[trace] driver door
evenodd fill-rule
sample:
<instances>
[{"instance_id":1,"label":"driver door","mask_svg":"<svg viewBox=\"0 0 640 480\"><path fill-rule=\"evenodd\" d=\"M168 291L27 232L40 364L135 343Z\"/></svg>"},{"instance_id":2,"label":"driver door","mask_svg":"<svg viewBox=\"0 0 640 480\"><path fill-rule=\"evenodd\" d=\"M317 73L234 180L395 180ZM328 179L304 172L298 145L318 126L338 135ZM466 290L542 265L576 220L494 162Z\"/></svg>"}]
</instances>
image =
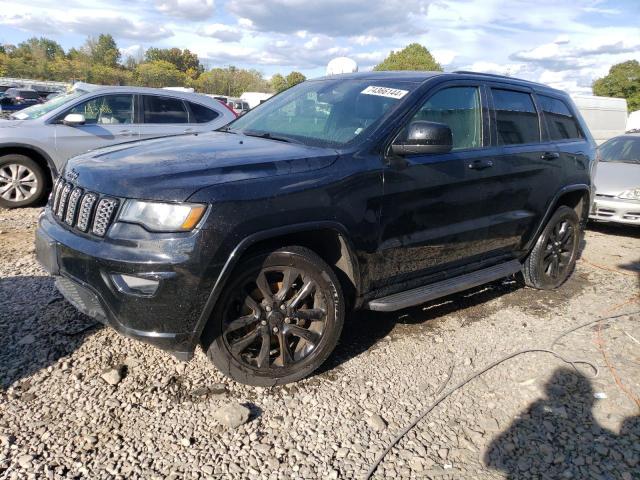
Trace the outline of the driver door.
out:
<instances>
[{"instance_id":1,"label":"driver door","mask_svg":"<svg viewBox=\"0 0 640 480\"><path fill-rule=\"evenodd\" d=\"M378 279L378 288L467 264L485 258L498 247L501 240L496 238L489 232L498 221L495 206L504 190L501 167L493 162L495 152L491 149L488 107L486 92L482 84L466 83L446 85L430 95L410 121L422 120L447 124L452 131L453 147L449 153L421 154L408 154L397 161L389 161L384 173L384 192L381 222L380 255L383 268Z\"/></svg>"}]
</instances>

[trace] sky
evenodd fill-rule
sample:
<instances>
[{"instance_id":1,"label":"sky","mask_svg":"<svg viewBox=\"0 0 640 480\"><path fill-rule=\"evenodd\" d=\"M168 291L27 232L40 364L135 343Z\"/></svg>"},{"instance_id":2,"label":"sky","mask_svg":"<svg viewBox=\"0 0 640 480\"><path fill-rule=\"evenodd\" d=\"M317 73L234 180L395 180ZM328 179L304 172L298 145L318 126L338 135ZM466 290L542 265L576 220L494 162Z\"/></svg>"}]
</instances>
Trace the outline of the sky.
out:
<instances>
[{"instance_id":1,"label":"sky","mask_svg":"<svg viewBox=\"0 0 640 480\"><path fill-rule=\"evenodd\" d=\"M138 55L150 46L188 48L209 68L232 65L260 70L267 78L278 72L300 71L310 78L322 76L329 60L338 56L348 56L358 63L360 71L369 70L393 50L398 50L415 41L426 46L447 71L468 70L504 74L541 82L575 93L590 93L593 80L605 75L613 64L632 59L640 60L640 0L328 0L102 0L28 1L0 0L0 43L16 44L33 36L44 36L56 40L65 48L80 46L89 34L112 33L125 55Z\"/></svg>"}]
</instances>

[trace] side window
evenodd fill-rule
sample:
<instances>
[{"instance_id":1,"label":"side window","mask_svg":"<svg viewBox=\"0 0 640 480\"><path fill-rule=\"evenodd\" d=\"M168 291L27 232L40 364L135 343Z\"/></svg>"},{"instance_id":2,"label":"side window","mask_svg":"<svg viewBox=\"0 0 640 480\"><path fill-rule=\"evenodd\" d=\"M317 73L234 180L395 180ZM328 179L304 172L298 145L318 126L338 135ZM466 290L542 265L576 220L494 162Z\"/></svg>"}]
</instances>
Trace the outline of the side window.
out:
<instances>
[{"instance_id":1,"label":"side window","mask_svg":"<svg viewBox=\"0 0 640 480\"><path fill-rule=\"evenodd\" d=\"M540 142L539 119L531 95L527 93L498 89L492 89L498 134L498 145L505 145L524 144Z\"/></svg>"},{"instance_id":2,"label":"side window","mask_svg":"<svg viewBox=\"0 0 640 480\"><path fill-rule=\"evenodd\" d=\"M541 107L545 114L546 123L552 140L580 139L584 138L581 130L575 118L567 106L563 101L543 95L538 95Z\"/></svg>"},{"instance_id":3,"label":"side window","mask_svg":"<svg viewBox=\"0 0 640 480\"><path fill-rule=\"evenodd\" d=\"M452 132L453 144L453 150L477 148L482 146L482 128L481 105L478 87L452 87L441 90L428 99L411 121L421 120L442 123L448 125Z\"/></svg>"},{"instance_id":4,"label":"side window","mask_svg":"<svg viewBox=\"0 0 640 480\"><path fill-rule=\"evenodd\" d=\"M175 124L188 123L188 115L183 100L169 97L146 95L143 96L144 114L144 123L159 124Z\"/></svg>"},{"instance_id":5,"label":"side window","mask_svg":"<svg viewBox=\"0 0 640 480\"><path fill-rule=\"evenodd\" d=\"M219 116L219 113L214 110L199 104L189 102L189 106L192 116L190 119L190 123L207 123L213 120Z\"/></svg>"},{"instance_id":6,"label":"side window","mask_svg":"<svg viewBox=\"0 0 640 480\"><path fill-rule=\"evenodd\" d=\"M94 98L75 106L61 117L71 113L76 114L83 114L87 124L111 125L118 124L132 124L134 116L134 99L133 95L108 95Z\"/></svg>"}]
</instances>

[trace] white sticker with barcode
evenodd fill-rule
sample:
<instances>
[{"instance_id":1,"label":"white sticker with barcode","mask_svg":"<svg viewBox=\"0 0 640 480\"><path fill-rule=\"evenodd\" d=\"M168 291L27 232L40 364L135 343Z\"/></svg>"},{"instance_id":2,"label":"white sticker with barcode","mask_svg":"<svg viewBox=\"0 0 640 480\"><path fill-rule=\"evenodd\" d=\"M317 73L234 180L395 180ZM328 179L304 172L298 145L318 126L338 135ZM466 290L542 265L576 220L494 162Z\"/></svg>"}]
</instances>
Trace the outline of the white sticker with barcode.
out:
<instances>
[{"instance_id":1,"label":"white sticker with barcode","mask_svg":"<svg viewBox=\"0 0 640 480\"><path fill-rule=\"evenodd\" d=\"M380 96L397 99L403 98L408 92L407 90L396 89L392 88L376 86L369 86L360 93L362 94Z\"/></svg>"}]
</instances>

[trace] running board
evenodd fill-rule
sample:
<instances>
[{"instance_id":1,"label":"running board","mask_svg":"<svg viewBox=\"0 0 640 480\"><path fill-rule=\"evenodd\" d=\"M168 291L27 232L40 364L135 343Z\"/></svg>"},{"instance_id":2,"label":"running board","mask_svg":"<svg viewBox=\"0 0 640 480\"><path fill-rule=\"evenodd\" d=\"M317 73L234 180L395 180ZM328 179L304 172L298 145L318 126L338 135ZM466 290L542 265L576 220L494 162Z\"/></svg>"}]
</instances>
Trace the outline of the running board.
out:
<instances>
[{"instance_id":1,"label":"running board","mask_svg":"<svg viewBox=\"0 0 640 480\"><path fill-rule=\"evenodd\" d=\"M368 302L368 309L376 311L394 311L417 305L461 291L469 289L514 274L521 270L522 266L518 260L511 261L480 270L409 290L372 300Z\"/></svg>"}]
</instances>

